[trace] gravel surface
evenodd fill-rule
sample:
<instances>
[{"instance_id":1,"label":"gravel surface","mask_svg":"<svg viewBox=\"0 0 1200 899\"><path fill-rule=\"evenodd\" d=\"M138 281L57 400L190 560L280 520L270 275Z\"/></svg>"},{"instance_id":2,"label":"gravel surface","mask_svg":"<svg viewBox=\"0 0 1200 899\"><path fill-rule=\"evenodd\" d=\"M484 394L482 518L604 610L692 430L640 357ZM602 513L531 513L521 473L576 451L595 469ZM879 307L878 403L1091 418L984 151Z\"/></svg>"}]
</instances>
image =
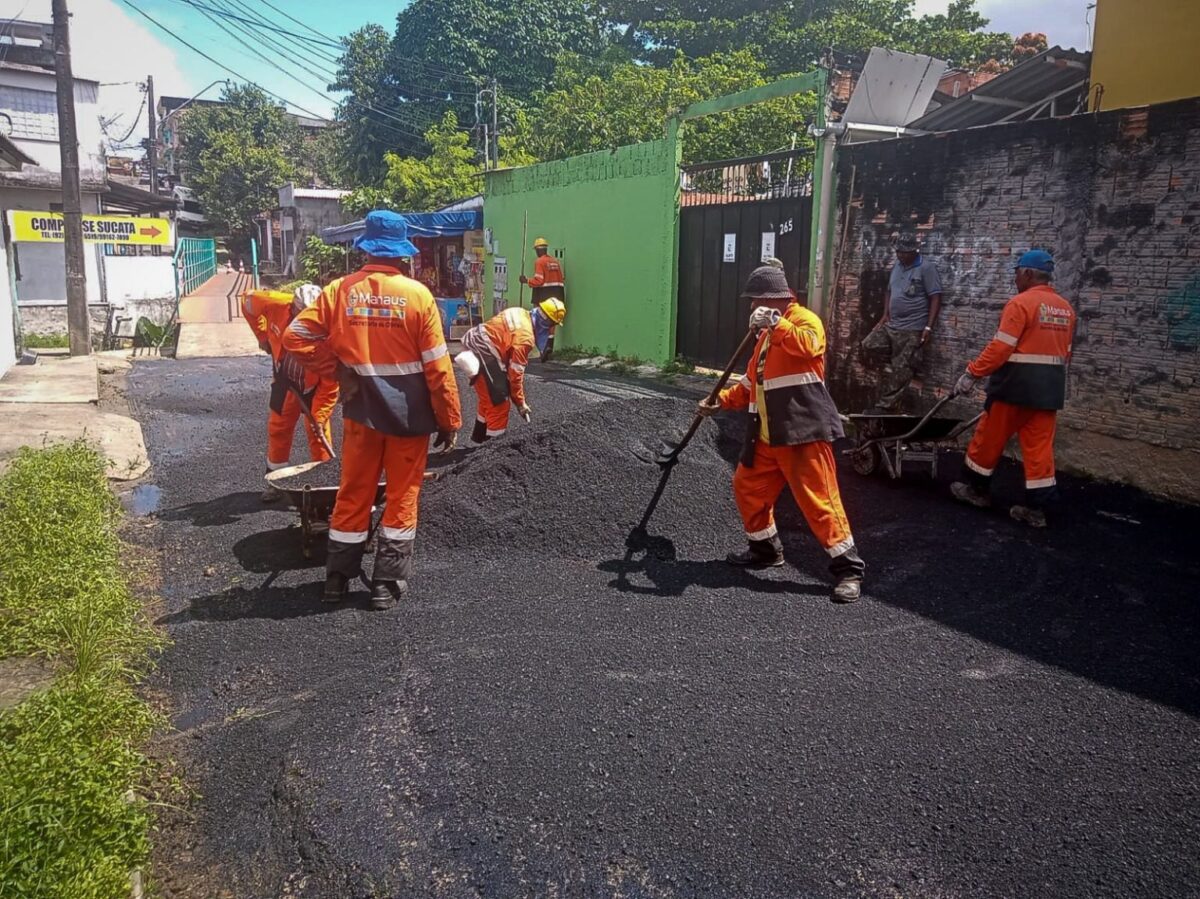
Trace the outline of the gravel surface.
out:
<instances>
[{"instance_id":1,"label":"gravel surface","mask_svg":"<svg viewBox=\"0 0 1200 899\"><path fill-rule=\"evenodd\" d=\"M897 485L842 472L847 508L869 570L864 601L847 608L829 603L824 556L787 502L780 516L790 566L764 573L739 572L713 561L743 541L727 488L737 423L707 424L672 474L644 538L627 549L628 531L659 482L658 469L626 451L686 424L693 400L602 375L539 368L528 387L536 422L485 448L436 462L450 475L425 489L412 596L391 613L369 613L363 591L337 609L320 603L321 560L301 557L294 512L260 506L268 368L261 359L139 362L129 392L144 428L163 502L139 533L161 553L167 627L174 641L150 687L169 702L178 732L163 741L199 792L193 808L165 819L155 852L164 896L303 897L960 897L995 896L1180 897L1198 895L1200 672L1195 586L1200 563L1192 546L1200 516L1123 490L1067 481L1069 512L1055 529L1041 533L948 500L945 485L916 474ZM1006 465L999 485L1010 494L1018 479ZM468 430L475 400L463 393Z\"/></svg>"}]
</instances>

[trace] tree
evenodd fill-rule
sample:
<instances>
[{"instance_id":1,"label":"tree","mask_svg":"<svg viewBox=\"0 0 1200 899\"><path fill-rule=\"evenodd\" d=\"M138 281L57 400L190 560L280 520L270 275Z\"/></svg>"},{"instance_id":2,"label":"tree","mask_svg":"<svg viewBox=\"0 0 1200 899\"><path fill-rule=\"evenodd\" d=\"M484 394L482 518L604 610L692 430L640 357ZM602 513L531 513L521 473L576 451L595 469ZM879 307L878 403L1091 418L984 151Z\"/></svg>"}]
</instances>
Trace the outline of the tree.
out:
<instances>
[{"instance_id":1,"label":"tree","mask_svg":"<svg viewBox=\"0 0 1200 899\"><path fill-rule=\"evenodd\" d=\"M665 119L694 102L754 87L767 83L766 66L746 50L690 61L679 53L667 68L628 63L596 69L577 57L562 58L553 88L538 97L536 110L530 114L537 126L524 136L526 150L537 158L557 158L662 137ZM795 134L801 146L810 144L803 127L814 111L814 99L811 95L785 98L690 122L684 133L684 161L709 160L762 153L789 147Z\"/></svg>"},{"instance_id":2,"label":"tree","mask_svg":"<svg viewBox=\"0 0 1200 899\"><path fill-rule=\"evenodd\" d=\"M343 205L350 213L361 215L373 208L389 208L405 211L429 211L454 201L480 193L483 187L479 163L466 133L458 129L458 122L453 112L447 112L442 121L428 130L424 136L431 149L428 156L419 158L388 152L384 159L386 173L379 187L367 186L355 191L343 201ZM506 141L502 141L502 157L508 165L524 165L534 160Z\"/></svg>"},{"instance_id":3,"label":"tree","mask_svg":"<svg viewBox=\"0 0 1200 899\"><path fill-rule=\"evenodd\" d=\"M300 152L300 133L295 124L256 87L247 85L227 87L222 98L224 105L197 107L185 111L181 125L183 144L181 153L188 179L211 225L239 248L246 246L253 231L254 216L277 205L277 189L296 174L296 161Z\"/></svg>"},{"instance_id":4,"label":"tree","mask_svg":"<svg viewBox=\"0 0 1200 899\"><path fill-rule=\"evenodd\" d=\"M391 38L382 26L368 25L343 38L343 50L335 79L329 86L330 90L347 92L348 96L339 103L335 114L338 123L337 142L337 160L340 171L351 183L374 184L381 180L386 171L383 161L384 154L390 150L418 148L420 144L419 134L405 147L406 136L398 130L401 126L372 109L386 112L395 105L388 88L387 80Z\"/></svg>"}]
</instances>

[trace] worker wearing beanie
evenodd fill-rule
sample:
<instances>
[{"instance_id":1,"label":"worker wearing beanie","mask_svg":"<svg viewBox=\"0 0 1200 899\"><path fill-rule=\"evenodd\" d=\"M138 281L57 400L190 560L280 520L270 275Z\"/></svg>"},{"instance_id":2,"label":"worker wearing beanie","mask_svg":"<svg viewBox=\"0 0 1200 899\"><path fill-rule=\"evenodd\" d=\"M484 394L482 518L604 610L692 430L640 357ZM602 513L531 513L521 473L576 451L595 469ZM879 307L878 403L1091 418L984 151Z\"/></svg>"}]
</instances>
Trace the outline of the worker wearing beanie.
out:
<instances>
[{"instance_id":1,"label":"worker wearing beanie","mask_svg":"<svg viewBox=\"0 0 1200 899\"><path fill-rule=\"evenodd\" d=\"M782 270L766 264L753 271L742 294L755 304L749 327L760 333L746 373L736 385L721 392L718 403L700 402L699 413L710 416L721 409L748 409L749 415L745 448L733 479L734 493L749 543L748 551L728 556L730 564L775 568L785 561L772 510L784 486L789 486L814 535L832 558L830 569L837 580L832 599L848 603L859 599L865 566L857 552L840 496L832 442L843 436L842 422L824 383L825 334L820 318L797 303Z\"/></svg>"},{"instance_id":2,"label":"worker wearing beanie","mask_svg":"<svg viewBox=\"0 0 1200 899\"><path fill-rule=\"evenodd\" d=\"M526 278L523 274L520 279L522 284L528 284L532 290L532 302L535 307L544 300L553 297L561 299L565 298L565 278L560 260L549 254L549 242L543 237L538 237L533 244L536 256L534 276Z\"/></svg>"},{"instance_id":3,"label":"worker wearing beanie","mask_svg":"<svg viewBox=\"0 0 1200 899\"><path fill-rule=\"evenodd\" d=\"M408 241L406 220L394 212L378 210L369 213L354 246L367 254L367 262L359 271L330 283L313 306L298 316L284 334L284 346L307 367L325 377L337 376L342 385L345 421L341 481L330 524L325 600L335 602L345 598L349 580L359 573L380 477L386 471L386 503L379 529L372 582L372 608L387 609L407 590L418 517L418 500L427 461L430 434L437 433L436 447L447 453L454 446L461 421L459 398L438 310L428 288L400 272L401 260L417 255L417 248Z\"/></svg>"},{"instance_id":4,"label":"worker wearing beanie","mask_svg":"<svg viewBox=\"0 0 1200 899\"><path fill-rule=\"evenodd\" d=\"M261 348L272 357L273 376L268 415L267 468L269 472L289 465L296 423L302 414L301 401L291 387L303 394L312 414L312 420L305 419L310 455L312 461L325 461L331 458L327 445L331 443L330 421L338 399L337 381L304 370L282 347L283 333L296 314L313 304L320 293L320 288L312 284L303 284L292 293L269 290L252 290L242 296L242 312ZM267 503L277 501L281 495L274 487L268 486L260 499Z\"/></svg>"},{"instance_id":5,"label":"worker wearing beanie","mask_svg":"<svg viewBox=\"0 0 1200 899\"><path fill-rule=\"evenodd\" d=\"M511 401L527 422L531 420L531 411L524 392L524 378L531 350L536 347L545 359L556 327L565 321L566 307L557 297L541 301L532 311L517 307L510 308L468 331L462 338L463 352L456 357L455 364L469 379L478 396L477 416L471 439L477 444L503 435L507 429Z\"/></svg>"},{"instance_id":6,"label":"worker wearing beanie","mask_svg":"<svg viewBox=\"0 0 1200 899\"><path fill-rule=\"evenodd\" d=\"M980 507L990 506L990 479L1010 437L1018 435L1025 475L1026 504L1011 506L1012 518L1035 527L1046 526L1045 507L1056 495L1056 477L1053 450L1057 411L1064 406L1066 377L1076 320L1074 308L1050 286L1054 270L1053 256L1042 249L1025 252L1017 262L1015 280L1018 293L1006 304L995 336L954 385L953 393L960 396L970 393L981 378L988 377L985 409L964 459L964 480L951 485L953 495L961 501Z\"/></svg>"}]
</instances>

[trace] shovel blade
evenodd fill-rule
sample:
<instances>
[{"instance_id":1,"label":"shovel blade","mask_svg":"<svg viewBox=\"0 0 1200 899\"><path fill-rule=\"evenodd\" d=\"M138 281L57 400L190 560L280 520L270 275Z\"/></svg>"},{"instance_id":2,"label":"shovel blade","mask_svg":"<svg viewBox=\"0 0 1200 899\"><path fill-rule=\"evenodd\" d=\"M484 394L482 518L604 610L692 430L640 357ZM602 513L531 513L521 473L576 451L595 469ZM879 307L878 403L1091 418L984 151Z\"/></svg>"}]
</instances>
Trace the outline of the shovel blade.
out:
<instances>
[{"instance_id":1,"label":"shovel blade","mask_svg":"<svg viewBox=\"0 0 1200 899\"><path fill-rule=\"evenodd\" d=\"M664 467L676 464L678 461L679 455L683 448L681 444L664 441L654 461L659 465Z\"/></svg>"}]
</instances>

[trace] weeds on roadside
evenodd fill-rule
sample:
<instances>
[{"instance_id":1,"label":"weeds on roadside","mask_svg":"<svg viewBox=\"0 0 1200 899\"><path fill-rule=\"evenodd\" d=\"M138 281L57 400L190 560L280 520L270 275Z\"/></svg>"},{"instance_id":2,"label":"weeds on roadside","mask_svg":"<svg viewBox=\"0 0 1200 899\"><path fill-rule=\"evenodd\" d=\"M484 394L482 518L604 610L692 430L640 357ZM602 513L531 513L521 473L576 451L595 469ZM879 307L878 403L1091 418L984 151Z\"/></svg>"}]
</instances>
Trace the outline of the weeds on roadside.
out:
<instances>
[{"instance_id":1,"label":"weeds on roadside","mask_svg":"<svg viewBox=\"0 0 1200 899\"><path fill-rule=\"evenodd\" d=\"M37 897L111 897L129 893L129 871L143 864L148 852L149 811L132 790L144 781L147 762L138 748L155 726L156 717L133 689L158 639L144 620L122 572L119 537L120 509L105 480L105 460L95 447L81 441L20 452L0 480L0 655L42 656L58 669L53 685L0 715L0 880L6 895Z\"/></svg>"}]
</instances>

